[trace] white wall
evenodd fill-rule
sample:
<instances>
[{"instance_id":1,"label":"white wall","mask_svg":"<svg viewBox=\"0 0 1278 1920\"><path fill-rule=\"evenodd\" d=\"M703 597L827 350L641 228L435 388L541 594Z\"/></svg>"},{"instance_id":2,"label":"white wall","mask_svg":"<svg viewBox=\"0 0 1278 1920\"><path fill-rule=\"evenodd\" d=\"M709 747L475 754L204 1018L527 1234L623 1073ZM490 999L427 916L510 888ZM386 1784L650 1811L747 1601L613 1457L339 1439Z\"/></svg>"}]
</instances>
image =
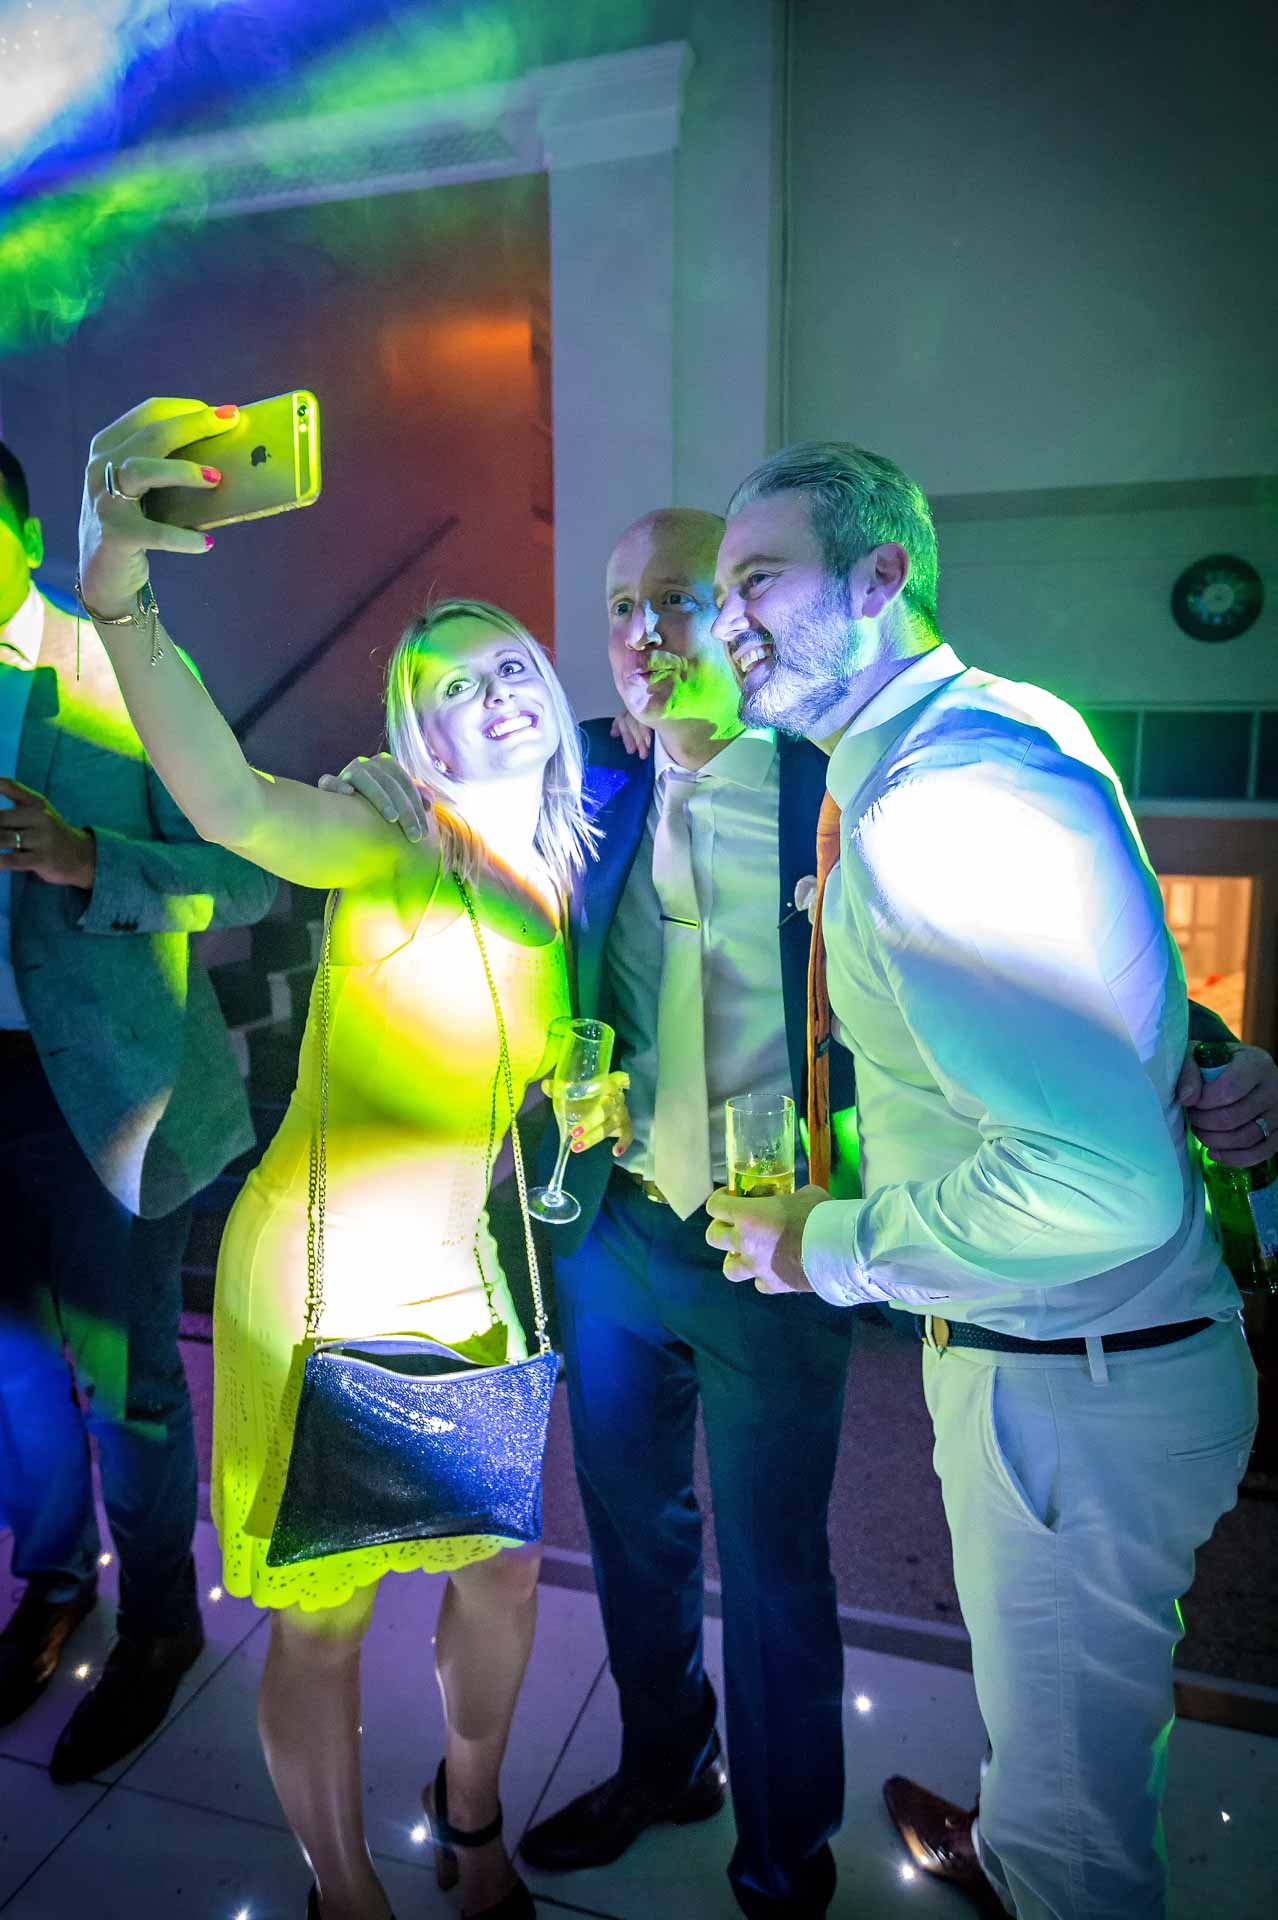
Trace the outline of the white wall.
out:
<instances>
[{"instance_id":1,"label":"white wall","mask_svg":"<svg viewBox=\"0 0 1278 1920\"><path fill-rule=\"evenodd\" d=\"M1127 512L1064 512L947 519L943 504L938 520L941 619L946 634L964 659L1014 677L1039 682L1079 706L1250 706L1278 704L1278 517L1257 507L1203 505ZM1269 583L1269 598L1260 619L1245 635L1223 644L1203 644L1180 631L1170 612L1171 587L1185 565L1219 552L1241 553ZM968 501L965 508L975 514L980 501Z\"/></svg>"},{"instance_id":2,"label":"white wall","mask_svg":"<svg viewBox=\"0 0 1278 1920\"><path fill-rule=\"evenodd\" d=\"M1278 13L1251 0L1148 3L910 0L886 10L834 0L791 0L789 217L793 266L788 287L785 438L846 437L893 455L938 502L942 619L968 656L1088 702L1278 703L1278 541L1273 513L1239 505L1226 477L1278 474L1278 268L1273 247L1278 124L1269 95ZM1214 649L1183 637L1169 615L1170 586L1185 564L1220 550L1241 553L1269 579L1269 607L1246 638ZM1161 483L1196 482L1171 510Z\"/></svg>"},{"instance_id":3,"label":"white wall","mask_svg":"<svg viewBox=\"0 0 1278 1920\"><path fill-rule=\"evenodd\" d=\"M675 504L721 510L734 484L774 445L777 381L776 276L769 270L775 244L776 152L773 130L775 42L780 10L774 0L689 0L685 29L693 58L685 86L677 146L672 152L553 169L550 178L556 497L556 641L558 666L579 713L613 712L617 703L605 655L604 575L608 551L628 522L654 507Z\"/></svg>"},{"instance_id":4,"label":"white wall","mask_svg":"<svg viewBox=\"0 0 1278 1920\"><path fill-rule=\"evenodd\" d=\"M604 579L607 555L625 525L671 496L673 481L673 156L668 152L551 173L550 192L556 547L556 658L575 710L584 717L613 711L617 702L607 662Z\"/></svg>"},{"instance_id":5,"label":"white wall","mask_svg":"<svg viewBox=\"0 0 1278 1920\"><path fill-rule=\"evenodd\" d=\"M674 433L675 503L721 511L734 486L777 443L779 380L779 281L777 259L780 170L775 118L782 7L774 0L693 0L688 29L695 60L686 91L681 140L676 159Z\"/></svg>"},{"instance_id":6,"label":"white wall","mask_svg":"<svg viewBox=\"0 0 1278 1920\"><path fill-rule=\"evenodd\" d=\"M1272 97L1276 10L1258 0L1125 1L907 0L887 9L833 0L793 0L791 217L794 231L790 438L836 431L891 450L936 494L1273 472L1278 465L1278 385L1273 378L1278 271L1273 245L1278 129Z\"/></svg>"}]
</instances>

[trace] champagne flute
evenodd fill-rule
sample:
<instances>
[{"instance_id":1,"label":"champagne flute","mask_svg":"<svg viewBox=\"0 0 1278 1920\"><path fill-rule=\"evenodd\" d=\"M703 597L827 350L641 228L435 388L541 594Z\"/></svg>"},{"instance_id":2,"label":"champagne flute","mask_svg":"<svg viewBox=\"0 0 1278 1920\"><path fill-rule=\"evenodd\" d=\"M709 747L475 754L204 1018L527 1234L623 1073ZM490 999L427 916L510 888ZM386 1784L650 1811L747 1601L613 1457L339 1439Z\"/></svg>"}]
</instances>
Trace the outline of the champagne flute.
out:
<instances>
[{"instance_id":1,"label":"champagne flute","mask_svg":"<svg viewBox=\"0 0 1278 1920\"><path fill-rule=\"evenodd\" d=\"M795 1192L795 1103L791 1097L780 1093L739 1095L726 1101L726 1148L728 1192L739 1197L760 1198Z\"/></svg>"},{"instance_id":2,"label":"champagne flute","mask_svg":"<svg viewBox=\"0 0 1278 1920\"><path fill-rule=\"evenodd\" d=\"M549 1184L529 1191L529 1212L546 1224L566 1224L580 1216L579 1202L561 1185L571 1145L571 1130L595 1109L606 1088L615 1036L612 1027L598 1020L563 1019L552 1022L551 1035L561 1040L552 1078L552 1102L561 1135L557 1161Z\"/></svg>"}]
</instances>

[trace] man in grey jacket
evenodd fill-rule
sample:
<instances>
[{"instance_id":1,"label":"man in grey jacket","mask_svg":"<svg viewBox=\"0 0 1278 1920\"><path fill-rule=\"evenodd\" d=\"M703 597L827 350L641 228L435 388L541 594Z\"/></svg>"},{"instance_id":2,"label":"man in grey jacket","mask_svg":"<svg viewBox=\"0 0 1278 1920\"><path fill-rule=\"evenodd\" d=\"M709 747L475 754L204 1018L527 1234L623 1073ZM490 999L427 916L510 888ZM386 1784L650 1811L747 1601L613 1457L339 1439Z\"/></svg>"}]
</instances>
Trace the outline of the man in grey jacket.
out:
<instances>
[{"instance_id":1,"label":"man in grey jacket","mask_svg":"<svg viewBox=\"0 0 1278 1920\"><path fill-rule=\"evenodd\" d=\"M68 1637L95 1602L99 1546L91 1484L89 1434L96 1439L103 1496L120 1570L118 1637L102 1673L58 1740L50 1771L61 1784L88 1777L138 1745L163 1719L179 1680L203 1647L192 1554L197 1482L191 1410L177 1339L190 1198L253 1140L245 1094L208 977L188 945L192 931L258 920L273 900L275 881L237 857L199 840L149 767L94 629L57 608L30 581L43 547L19 461L0 444L0 1210L9 1243L0 1273L0 1522L12 1529L12 1569L27 1590L0 1637L0 1725L19 1717L50 1682Z\"/></svg>"}]
</instances>

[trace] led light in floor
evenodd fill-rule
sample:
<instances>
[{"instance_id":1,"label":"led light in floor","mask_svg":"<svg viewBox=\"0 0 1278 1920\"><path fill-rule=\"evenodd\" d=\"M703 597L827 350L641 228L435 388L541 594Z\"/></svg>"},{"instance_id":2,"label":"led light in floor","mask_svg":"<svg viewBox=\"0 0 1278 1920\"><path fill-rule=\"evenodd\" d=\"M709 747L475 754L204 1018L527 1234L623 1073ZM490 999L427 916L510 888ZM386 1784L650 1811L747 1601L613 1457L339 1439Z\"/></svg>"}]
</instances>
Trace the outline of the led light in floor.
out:
<instances>
[{"instance_id":1,"label":"led light in floor","mask_svg":"<svg viewBox=\"0 0 1278 1920\"><path fill-rule=\"evenodd\" d=\"M900 1876L903 1881L912 1881L916 1876L916 1870L912 1865L905 1863L900 1868Z\"/></svg>"},{"instance_id":2,"label":"led light in floor","mask_svg":"<svg viewBox=\"0 0 1278 1920\"><path fill-rule=\"evenodd\" d=\"M98 1563L100 1567L105 1567L111 1564L112 1556L109 1552L103 1551L98 1557Z\"/></svg>"},{"instance_id":3,"label":"led light in floor","mask_svg":"<svg viewBox=\"0 0 1278 1920\"><path fill-rule=\"evenodd\" d=\"M1231 1819L1231 1816L1227 1811L1221 1810L1221 1817L1222 1823L1229 1823Z\"/></svg>"},{"instance_id":4,"label":"led light in floor","mask_svg":"<svg viewBox=\"0 0 1278 1920\"><path fill-rule=\"evenodd\" d=\"M423 1844L428 1837L428 1829L424 1824L419 1823L411 1829L410 1838L414 1844Z\"/></svg>"},{"instance_id":5,"label":"led light in floor","mask_svg":"<svg viewBox=\"0 0 1278 1920\"><path fill-rule=\"evenodd\" d=\"M864 1714L871 1710L872 1703L869 1697L863 1693L856 1695L853 1703L857 1712Z\"/></svg>"},{"instance_id":6,"label":"led light in floor","mask_svg":"<svg viewBox=\"0 0 1278 1920\"><path fill-rule=\"evenodd\" d=\"M207 1597L210 1602L218 1602L223 1596L223 1589L219 1584L209 1589Z\"/></svg>"},{"instance_id":7,"label":"led light in floor","mask_svg":"<svg viewBox=\"0 0 1278 1920\"><path fill-rule=\"evenodd\" d=\"M90 1677L91 1669L87 1663L82 1663L74 1669L74 1676L77 1680L84 1681Z\"/></svg>"}]
</instances>

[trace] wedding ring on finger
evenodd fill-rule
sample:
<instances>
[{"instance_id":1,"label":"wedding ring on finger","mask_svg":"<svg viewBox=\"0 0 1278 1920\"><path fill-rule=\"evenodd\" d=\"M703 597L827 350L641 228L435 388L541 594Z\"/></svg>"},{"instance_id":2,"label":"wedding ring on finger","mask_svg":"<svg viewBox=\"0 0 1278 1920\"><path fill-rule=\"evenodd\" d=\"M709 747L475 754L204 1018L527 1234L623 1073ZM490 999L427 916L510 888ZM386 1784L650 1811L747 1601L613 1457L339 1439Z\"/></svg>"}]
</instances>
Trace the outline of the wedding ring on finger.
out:
<instances>
[{"instance_id":1,"label":"wedding ring on finger","mask_svg":"<svg viewBox=\"0 0 1278 1920\"><path fill-rule=\"evenodd\" d=\"M104 484L107 495L114 499L133 501L138 497L125 491L118 483L116 468L113 461L108 460L105 465Z\"/></svg>"}]
</instances>

